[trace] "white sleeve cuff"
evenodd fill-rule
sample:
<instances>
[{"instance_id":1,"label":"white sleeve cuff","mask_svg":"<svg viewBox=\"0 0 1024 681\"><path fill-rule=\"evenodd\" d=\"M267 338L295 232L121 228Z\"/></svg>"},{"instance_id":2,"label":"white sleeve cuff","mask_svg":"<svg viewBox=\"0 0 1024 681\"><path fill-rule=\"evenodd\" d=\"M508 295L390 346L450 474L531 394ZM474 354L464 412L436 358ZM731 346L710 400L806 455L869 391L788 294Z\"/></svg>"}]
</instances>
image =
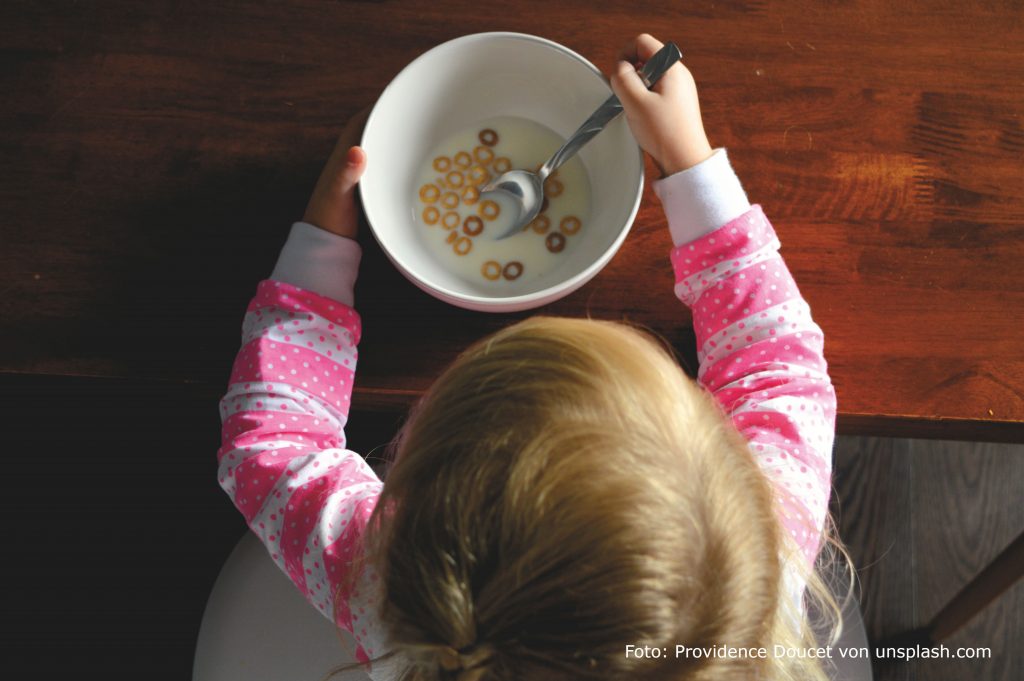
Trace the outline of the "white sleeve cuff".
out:
<instances>
[{"instance_id":1,"label":"white sleeve cuff","mask_svg":"<svg viewBox=\"0 0 1024 681\"><path fill-rule=\"evenodd\" d=\"M725 148L719 148L706 160L688 169L653 182L653 189L661 201L668 221L673 243L677 246L687 243L715 230L749 210L751 206L738 178L731 167Z\"/></svg>"},{"instance_id":2,"label":"white sleeve cuff","mask_svg":"<svg viewBox=\"0 0 1024 681\"><path fill-rule=\"evenodd\" d=\"M331 233L306 222L294 222L287 240L279 256L271 278L314 292L354 307L354 288L361 256L361 247L355 240Z\"/></svg>"}]
</instances>

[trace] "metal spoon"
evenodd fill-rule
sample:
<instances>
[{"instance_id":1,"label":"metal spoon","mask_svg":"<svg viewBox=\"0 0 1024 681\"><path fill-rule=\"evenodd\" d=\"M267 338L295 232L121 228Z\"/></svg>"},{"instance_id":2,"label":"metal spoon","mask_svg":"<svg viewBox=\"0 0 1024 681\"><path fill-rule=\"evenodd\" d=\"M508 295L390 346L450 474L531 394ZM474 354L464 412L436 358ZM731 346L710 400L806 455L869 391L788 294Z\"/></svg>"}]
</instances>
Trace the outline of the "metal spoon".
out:
<instances>
[{"instance_id":1,"label":"metal spoon","mask_svg":"<svg viewBox=\"0 0 1024 681\"><path fill-rule=\"evenodd\" d=\"M523 170L510 170L482 188L481 199L490 194L492 199L499 194L509 197L517 213L510 227L495 239L500 240L522 231L540 212L544 196L544 182L549 175L575 154L624 109L616 96L612 95L586 120L536 173ZM673 64L682 58L681 52L674 43L669 42L647 61L638 73L649 90Z\"/></svg>"}]
</instances>

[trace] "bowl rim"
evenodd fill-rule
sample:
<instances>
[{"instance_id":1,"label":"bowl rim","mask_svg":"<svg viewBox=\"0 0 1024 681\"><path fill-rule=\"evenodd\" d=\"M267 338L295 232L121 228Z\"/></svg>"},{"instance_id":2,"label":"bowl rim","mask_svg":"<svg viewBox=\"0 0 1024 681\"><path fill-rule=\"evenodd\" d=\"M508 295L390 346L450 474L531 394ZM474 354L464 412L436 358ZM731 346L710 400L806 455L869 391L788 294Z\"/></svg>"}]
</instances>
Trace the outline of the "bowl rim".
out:
<instances>
[{"instance_id":1,"label":"bowl rim","mask_svg":"<svg viewBox=\"0 0 1024 681\"><path fill-rule=\"evenodd\" d=\"M429 282L416 275L401 258L387 247L374 227L370 209L365 197L363 182L358 184L362 209L373 237L392 264L412 283L422 290L445 302L466 309L489 312L509 312L530 309L554 302L577 290L598 274L618 251L631 230L642 200L645 182L643 150L637 145L639 164L638 186L626 224L612 243L591 264L575 275L559 283L534 292L510 296L484 296L461 293ZM578 61L601 79L611 89L603 73L590 61L575 51L550 39L526 33L503 31L493 31L463 35L433 46L408 63L388 84L377 98L365 124L359 146L364 146L381 101L410 71L416 64L438 50L450 49L459 44L499 38L509 38L546 45Z\"/></svg>"}]
</instances>

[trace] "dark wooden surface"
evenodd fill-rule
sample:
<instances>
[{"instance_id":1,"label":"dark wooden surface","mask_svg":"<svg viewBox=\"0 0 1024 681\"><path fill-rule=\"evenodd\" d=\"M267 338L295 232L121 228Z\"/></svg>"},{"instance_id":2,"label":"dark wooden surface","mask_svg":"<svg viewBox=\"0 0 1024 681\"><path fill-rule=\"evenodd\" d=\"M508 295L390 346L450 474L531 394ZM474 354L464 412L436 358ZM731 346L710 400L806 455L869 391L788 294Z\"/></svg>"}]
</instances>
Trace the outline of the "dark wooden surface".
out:
<instances>
[{"instance_id":1,"label":"dark wooden surface","mask_svg":"<svg viewBox=\"0 0 1024 681\"><path fill-rule=\"evenodd\" d=\"M862 609L869 638L875 641L926 625L965 586L1017 537L1024 526L1024 508L1020 503L1020 490L1024 488L1024 445L853 437L839 437L835 452L835 492L831 504L842 536L859 570ZM953 650L963 647L990 647L990 659L925 659L875 664L876 681L961 681L965 679L1015 681L1024 673L1024 582L1019 582L943 643Z\"/></svg>"},{"instance_id":2,"label":"dark wooden surface","mask_svg":"<svg viewBox=\"0 0 1024 681\"><path fill-rule=\"evenodd\" d=\"M713 145L727 147L752 201L762 203L781 234L784 254L826 335L826 352L838 393L842 431L1024 441L1024 175L1021 171L1024 52L1021 2L764 1L699 3L545 2L487 3L423 2L15 2L0 3L0 84L5 96L0 112L0 373L133 378L222 389L239 342L242 313L259 280L268 276L291 222L299 218L333 139L351 113L373 102L382 88L407 62L442 41L475 31L508 30L539 34L570 46L607 71L620 45L642 29L679 43L700 87L706 126ZM356 299L365 324L354 404L365 409L405 408L458 351L477 338L529 313L494 315L461 311L428 297L401 278L364 233L366 253ZM537 312L633 320L647 325L693 356L689 316L673 296L664 216L649 189L631 236L607 268L582 290Z\"/></svg>"}]
</instances>

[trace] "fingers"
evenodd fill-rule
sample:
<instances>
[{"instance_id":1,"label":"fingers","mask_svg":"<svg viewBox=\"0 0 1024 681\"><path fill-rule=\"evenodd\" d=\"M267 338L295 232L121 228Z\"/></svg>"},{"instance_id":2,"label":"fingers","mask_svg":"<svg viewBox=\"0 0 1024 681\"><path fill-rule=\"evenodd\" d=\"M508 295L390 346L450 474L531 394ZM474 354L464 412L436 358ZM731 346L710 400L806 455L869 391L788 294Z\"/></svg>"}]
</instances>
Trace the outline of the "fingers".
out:
<instances>
[{"instance_id":1,"label":"fingers","mask_svg":"<svg viewBox=\"0 0 1024 681\"><path fill-rule=\"evenodd\" d=\"M358 112L348 121L339 134L334 148L325 166L321 179L339 191L348 191L358 180L365 169L366 163L366 152L358 145L372 106L368 106Z\"/></svg>"},{"instance_id":2,"label":"fingers","mask_svg":"<svg viewBox=\"0 0 1024 681\"><path fill-rule=\"evenodd\" d=\"M643 33L630 40L622 50L619 55L620 59L626 60L635 65L645 62L651 58L654 54L664 46L664 44L649 34Z\"/></svg>"},{"instance_id":3,"label":"fingers","mask_svg":"<svg viewBox=\"0 0 1024 681\"><path fill-rule=\"evenodd\" d=\"M338 235L355 238L358 231L358 213L355 187L365 172L368 160L366 152L360 146L356 146L370 111L368 107L352 118L339 135L338 141L319 178L306 209L303 220Z\"/></svg>"},{"instance_id":4,"label":"fingers","mask_svg":"<svg viewBox=\"0 0 1024 681\"><path fill-rule=\"evenodd\" d=\"M346 157L347 166L352 167L359 166L365 164L366 158L366 153L361 147L353 146L348 151Z\"/></svg>"},{"instance_id":5,"label":"fingers","mask_svg":"<svg viewBox=\"0 0 1024 681\"><path fill-rule=\"evenodd\" d=\"M631 40L620 53L620 59L624 60L617 63L616 68L611 79L613 90L620 99L625 102L623 96L631 98L634 103L638 103L643 100L643 96L637 88L642 88L646 89L641 79L634 71L641 68L643 64L664 47L663 43L647 33L642 33ZM670 87L671 79L662 78L652 89L658 93L663 93ZM623 65L628 63L635 73L628 73Z\"/></svg>"},{"instance_id":6,"label":"fingers","mask_svg":"<svg viewBox=\"0 0 1024 681\"><path fill-rule=\"evenodd\" d=\"M337 182L339 190L343 193L350 193L361 177L366 168L367 156L364 150L360 147L356 146L352 146L347 151L345 157L345 164L338 176Z\"/></svg>"},{"instance_id":7,"label":"fingers","mask_svg":"<svg viewBox=\"0 0 1024 681\"><path fill-rule=\"evenodd\" d=\"M610 78L610 84L613 91L628 111L643 102L650 94L631 62L627 61L619 61Z\"/></svg>"},{"instance_id":8,"label":"fingers","mask_svg":"<svg viewBox=\"0 0 1024 681\"><path fill-rule=\"evenodd\" d=\"M358 229L358 216L355 187L365 170L367 163L367 155L359 146L352 146L345 150L336 150L327 166L321 175L306 209L303 220L333 233L352 238L356 236Z\"/></svg>"},{"instance_id":9,"label":"fingers","mask_svg":"<svg viewBox=\"0 0 1024 681\"><path fill-rule=\"evenodd\" d=\"M649 34L644 33L637 37L636 42L638 56L645 62L655 55L658 51L664 47L664 43L658 40Z\"/></svg>"}]
</instances>

